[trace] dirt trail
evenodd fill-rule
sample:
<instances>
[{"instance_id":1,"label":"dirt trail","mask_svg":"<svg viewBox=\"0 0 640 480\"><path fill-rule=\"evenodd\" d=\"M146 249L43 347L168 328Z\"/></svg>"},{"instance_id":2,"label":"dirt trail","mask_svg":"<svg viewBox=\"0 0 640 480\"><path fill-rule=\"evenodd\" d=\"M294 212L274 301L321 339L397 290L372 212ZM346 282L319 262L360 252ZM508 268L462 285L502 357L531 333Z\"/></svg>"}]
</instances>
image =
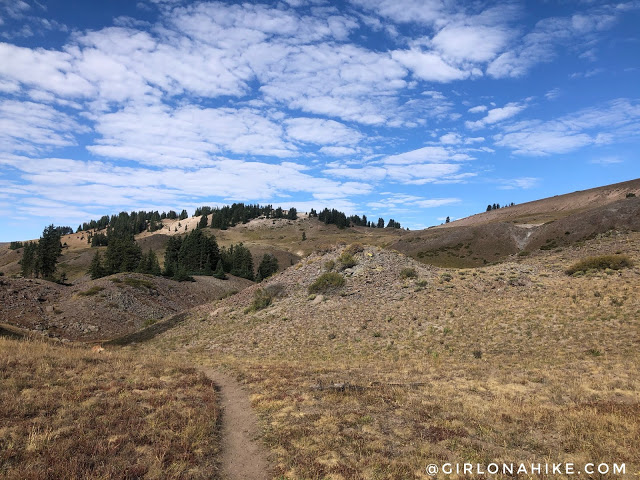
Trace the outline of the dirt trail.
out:
<instances>
[{"instance_id":1,"label":"dirt trail","mask_svg":"<svg viewBox=\"0 0 640 480\"><path fill-rule=\"evenodd\" d=\"M220 404L223 409L221 430L222 462L223 479L228 480L266 480L270 478L266 451L258 439L259 433L256 416L251 408L248 395L236 380L213 369L203 369L204 373L216 384L220 398Z\"/></svg>"}]
</instances>

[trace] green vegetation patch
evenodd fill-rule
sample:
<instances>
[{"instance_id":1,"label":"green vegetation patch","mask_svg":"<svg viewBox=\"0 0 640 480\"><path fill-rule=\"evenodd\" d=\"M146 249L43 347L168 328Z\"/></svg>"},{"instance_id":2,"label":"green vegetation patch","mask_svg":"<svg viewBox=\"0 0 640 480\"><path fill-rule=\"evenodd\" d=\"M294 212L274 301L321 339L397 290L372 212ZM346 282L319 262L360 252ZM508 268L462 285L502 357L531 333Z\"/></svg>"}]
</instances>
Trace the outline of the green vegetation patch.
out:
<instances>
[{"instance_id":1,"label":"green vegetation patch","mask_svg":"<svg viewBox=\"0 0 640 480\"><path fill-rule=\"evenodd\" d=\"M249 313L258 311L266 308L271 305L273 301L274 295L273 293L264 289L258 289L254 294L253 300L251 304L245 311L245 313Z\"/></svg>"},{"instance_id":2,"label":"green vegetation patch","mask_svg":"<svg viewBox=\"0 0 640 480\"><path fill-rule=\"evenodd\" d=\"M80 292L78 292L77 296L91 296L95 295L104 290L104 287L100 286L93 286L87 290Z\"/></svg>"},{"instance_id":3,"label":"green vegetation patch","mask_svg":"<svg viewBox=\"0 0 640 480\"><path fill-rule=\"evenodd\" d=\"M615 270L619 270L633 265L632 260L626 255L604 255L600 256L595 256L586 258L577 262L565 271L566 274L571 275L575 274L579 272L585 273L591 270L604 270L608 269Z\"/></svg>"},{"instance_id":4,"label":"green vegetation patch","mask_svg":"<svg viewBox=\"0 0 640 480\"><path fill-rule=\"evenodd\" d=\"M417 273L415 269L410 267L406 267L401 270L400 274L401 278L415 278L417 277Z\"/></svg>"},{"instance_id":5,"label":"green vegetation patch","mask_svg":"<svg viewBox=\"0 0 640 480\"><path fill-rule=\"evenodd\" d=\"M344 277L338 273L334 272L328 272L319 276L308 288L308 293L323 293L335 289L342 287L344 285L345 281Z\"/></svg>"}]
</instances>

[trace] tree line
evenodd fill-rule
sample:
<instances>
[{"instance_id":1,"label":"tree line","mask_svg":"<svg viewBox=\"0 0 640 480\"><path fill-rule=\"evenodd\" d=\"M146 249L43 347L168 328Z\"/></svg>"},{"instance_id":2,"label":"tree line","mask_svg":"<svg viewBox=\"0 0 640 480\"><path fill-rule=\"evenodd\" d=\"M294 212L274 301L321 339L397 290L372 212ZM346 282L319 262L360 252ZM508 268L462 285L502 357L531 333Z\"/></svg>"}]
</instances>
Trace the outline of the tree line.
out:
<instances>
[{"instance_id":1,"label":"tree line","mask_svg":"<svg viewBox=\"0 0 640 480\"><path fill-rule=\"evenodd\" d=\"M383 218L379 218L377 222L369 221L365 214L361 217L354 215L348 216L343 212L333 209L326 208L319 213L314 209L310 209L309 217L315 217L326 224L333 224L342 229L353 226L360 226L372 228L401 228L401 224L393 219L390 219L386 226Z\"/></svg>"}]
</instances>

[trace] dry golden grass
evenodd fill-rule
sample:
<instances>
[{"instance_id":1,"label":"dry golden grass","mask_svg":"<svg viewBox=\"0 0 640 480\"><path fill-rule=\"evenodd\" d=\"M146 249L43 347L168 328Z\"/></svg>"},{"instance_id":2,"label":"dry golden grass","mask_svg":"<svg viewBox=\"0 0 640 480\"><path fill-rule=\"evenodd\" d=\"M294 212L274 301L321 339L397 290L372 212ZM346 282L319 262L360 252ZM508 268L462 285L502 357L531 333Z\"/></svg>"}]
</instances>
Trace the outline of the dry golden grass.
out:
<instances>
[{"instance_id":1,"label":"dry golden grass","mask_svg":"<svg viewBox=\"0 0 640 480\"><path fill-rule=\"evenodd\" d=\"M56 346L38 341L0 339L0 477L10 479L51 479L218 478L217 456L219 451L217 429L219 413L212 384L202 373L147 355L89 351L85 348Z\"/></svg>"},{"instance_id":2,"label":"dry golden grass","mask_svg":"<svg viewBox=\"0 0 640 480\"><path fill-rule=\"evenodd\" d=\"M213 313L204 308L183 326L160 337L147 347L165 351L185 348L196 361L231 368L253 390L252 402L262 418L266 441L273 454L278 479L373 479L426 478L425 465L445 462L625 462L628 475L640 473L640 340L640 269L636 267L614 272L594 272L582 277L568 277L563 270L583 257L622 252L637 264L640 257L640 233L600 237L575 248L514 258L512 262L478 269L447 270L421 266L401 257L369 249L358 257L358 271L346 280L342 295L325 298L320 304L309 298L303 281L266 309L246 315L243 311L251 298L227 298ZM287 275L321 275L325 261L338 256L311 258ZM402 278L402 268L416 268L416 278ZM343 389L313 387L349 382ZM285 275L272 281L286 282Z\"/></svg>"}]
</instances>

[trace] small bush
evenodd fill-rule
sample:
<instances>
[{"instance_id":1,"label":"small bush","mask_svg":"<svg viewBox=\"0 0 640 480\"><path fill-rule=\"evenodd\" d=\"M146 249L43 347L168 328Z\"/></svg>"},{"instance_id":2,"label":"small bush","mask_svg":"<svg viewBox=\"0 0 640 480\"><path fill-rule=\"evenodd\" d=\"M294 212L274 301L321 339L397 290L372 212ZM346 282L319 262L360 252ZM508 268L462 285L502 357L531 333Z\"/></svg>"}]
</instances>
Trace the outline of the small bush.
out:
<instances>
[{"instance_id":1,"label":"small bush","mask_svg":"<svg viewBox=\"0 0 640 480\"><path fill-rule=\"evenodd\" d=\"M272 294L263 289L259 289L254 293L254 297L252 303L245 311L245 313L249 313L258 311L266 308L272 304L273 298Z\"/></svg>"},{"instance_id":2,"label":"small bush","mask_svg":"<svg viewBox=\"0 0 640 480\"><path fill-rule=\"evenodd\" d=\"M310 294L315 293L321 293L336 289L343 286L345 282L344 277L338 273L332 272L328 272L321 275L308 287L308 291Z\"/></svg>"},{"instance_id":3,"label":"small bush","mask_svg":"<svg viewBox=\"0 0 640 480\"><path fill-rule=\"evenodd\" d=\"M526 250L521 250L517 255L522 257L527 256L529 256L531 252Z\"/></svg>"},{"instance_id":4,"label":"small bush","mask_svg":"<svg viewBox=\"0 0 640 480\"><path fill-rule=\"evenodd\" d=\"M631 198L636 197L635 193L631 192L630 192L626 194L626 198Z\"/></svg>"},{"instance_id":5,"label":"small bush","mask_svg":"<svg viewBox=\"0 0 640 480\"><path fill-rule=\"evenodd\" d=\"M77 296L91 296L95 295L104 290L104 287L98 286L94 286L85 291L79 292L78 292Z\"/></svg>"},{"instance_id":6,"label":"small bush","mask_svg":"<svg viewBox=\"0 0 640 480\"><path fill-rule=\"evenodd\" d=\"M327 272L328 272L332 271L335 267L335 263L337 263L333 260L328 260L330 261L325 262L324 267Z\"/></svg>"},{"instance_id":7,"label":"small bush","mask_svg":"<svg viewBox=\"0 0 640 480\"><path fill-rule=\"evenodd\" d=\"M609 269L614 270L618 270L623 268L632 266L634 264L629 257L625 255L603 255L601 256L589 257L577 262L565 271L566 274L571 275L575 274L579 272L585 273L590 270L604 270Z\"/></svg>"},{"instance_id":8,"label":"small bush","mask_svg":"<svg viewBox=\"0 0 640 480\"><path fill-rule=\"evenodd\" d=\"M415 278L417 277L417 273L415 269L410 267L406 267L408 268L403 268L400 273L401 278Z\"/></svg>"},{"instance_id":9,"label":"small bush","mask_svg":"<svg viewBox=\"0 0 640 480\"><path fill-rule=\"evenodd\" d=\"M358 264L357 263L357 262L353 256L345 250L338 259L342 266L342 269L350 268Z\"/></svg>"},{"instance_id":10,"label":"small bush","mask_svg":"<svg viewBox=\"0 0 640 480\"><path fill-rule=\"evenodd\" d=\"M444 273L440 276L441 282L441 283L444 281L449 282L451 281L453 277L448 273Z\"/></svg>"},{"instance_id":11,"label":"small bush","mask_svg":"<svg viewBox=\"0 0 640 480\"><path fill-rule=\"evenodd\" d=\"M360 243L354 243L345 248L344 253L346 253L350 255L355 255L356 253L363 252L364 250L364 246Z\"/></svg>"}]
</instances>

